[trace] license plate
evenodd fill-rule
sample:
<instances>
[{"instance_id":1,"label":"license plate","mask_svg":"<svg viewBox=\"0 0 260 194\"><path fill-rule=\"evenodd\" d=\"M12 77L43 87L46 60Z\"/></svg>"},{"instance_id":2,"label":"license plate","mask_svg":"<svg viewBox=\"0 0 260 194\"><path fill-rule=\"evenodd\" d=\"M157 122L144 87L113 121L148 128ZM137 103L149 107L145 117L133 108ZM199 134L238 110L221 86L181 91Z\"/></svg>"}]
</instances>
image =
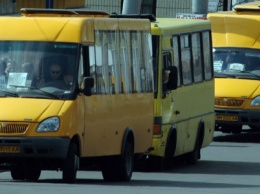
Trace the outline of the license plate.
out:
<instances>
[{"instance_id":1,"label":"license plate","mask_svg":"<svg viewBox=\"0 0 260 194\"><path fill-rule=\"evenodd\" d=\"M0 146L0 153L20 153L20 147L18 146Z\"/></svg>"},{"instance_id":2,"label":"license plate","mask_svg":"<svg viewBox=\"0 0 260 194\"><path fill-rule=\"evenodd\" d=\"M224 115L216 115L216 120L227 121L238 121L238 116Z\"/></svg>"}]
</instances>

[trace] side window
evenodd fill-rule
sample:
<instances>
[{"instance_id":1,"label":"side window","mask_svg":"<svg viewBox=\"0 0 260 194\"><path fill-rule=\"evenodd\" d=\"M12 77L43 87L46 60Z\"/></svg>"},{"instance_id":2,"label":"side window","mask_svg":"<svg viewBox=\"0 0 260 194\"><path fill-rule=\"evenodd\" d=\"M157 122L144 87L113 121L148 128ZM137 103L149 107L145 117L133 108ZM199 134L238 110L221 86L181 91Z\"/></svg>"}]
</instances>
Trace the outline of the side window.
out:
<instances>
[{"instance_id":1,"label":"side window","mask_svg":"<svg viewBox=\"0 0 260 194\"><path fill-rule=\"evenodd\" d=\"M111 79L110 81L108 62L108 37L107 32L100 30L96 30L95 35L96 45L95 43L96 61L96 82L97 94L111 94L112 92Z\"/></svg>"},{"instance_id":2,"label":"side window","mask_svg":"<svg viewBox=\"0 0 260 194\"><path fill-rule=\"evenodd\" d=\"M121 76L120 64L119 55L119 49L118 51L119 45L119 33L116 31L112 31L108 32L108 67L109 75L111 83L111 87L112 93L114 93L118 94L122 93Z\"/></svg>"},{"instance_id":3,"label":"side window","mask_svg":"<svg viewBox=\"0 0 260 194\"><path fill-rule=\"evenodd\" d=\"M132 81L132 76L131 61L130 56L131 48L130 37L130 33L127 31L121 31L120 34L120 51L121 67L122 81L123 89L123 93L131 93L133 92Z\"/></svg>"},{"instance_id":4,"label":"side window","mask_svg":"<svg viewBox=\"0 0 260 194\"><path fill-rule=\"evenodd\" d=\"M92 89L92 94L103 94L140 93L149 91L153 91L154 85L152 51L152 38L150 32L134 31L109 31L95 30L95 46L89 46L89 62L90 76L94 78L94 86Z\"/></svg>"},{"instance_id":5,"label":"side window","mask_svg":"<svg viewBox=\"0 0 260 194\"><path fill-rule=\"evenodd\" d=\"M95 52L95 47L93 46L89 46L89 56L90 72L90 76L94 78L94 87L92 89L92 94L96 94L97 92L97 91L96 84L97 86L96 79L97 81L96 76L96 67Z\"/></svg>"},{"instance_id":6,"label":"side window","mask_svg":"<svg viewBox=\"0 0 260 194\"><path fill-rule=\"evenodd\" d=\"M162 83L165 84L168 82L169 76L169 71L167 74L166 70L169 69L168 67L172 66L172 59L171 54L170 52L166 52L164 53L163 54L163 62L162 77Z\"/></svg>"},{"instance_id":7,"label":"side window","mask_svg":"<svg viewBox=\"0 0 260 194\"><path fill-rule=\"evenodd\" d=\"M180 36L181 48L181 60L182 72L183 84L186 85L191 84L192 82L191 59L191 54L190 37L187 33L186 35L182 35Z\"/></svg>"},{"instance_id":8,"label":"side window","mask_svg":"<svg viewBox=\"0 0 260 194\"><path fill-rule=\"evenodd\" d=\"M181 70L180 61L180 47L179 36L173 36L172 41L173 45L172 43L173 47L173 60L174 66L176 66L178 70L178 86L182 85L181 84L181 78L182 78L180 74Z\"/></svg>"},{"instance_id":9,"label":"side window","mask_svg":"<svg viewBox=\"0 0 260 194\"><path fill-rule=\"evenodd\" d=\"M211 35L210 31L205 31L203 32L202 33L203 48L204 60L204 67L205 79L208 80L212 79L213 77L213 65L211 51L212 51L211 44Z\"/></svg>"},{"instance_id":10,"label":"side window","mask_svg":"<svg viewBox=\"0 0 260 194\"><path fill-rule=\"evenodd\" d=\"M153 61L152 40L151 34L147 32L148 33L144 32L143 35L143 39L142 43L143 47L142 49L144 53L143 52L144 58L144 65L142 65L141 69L141 73L142 91L145 92L149 92L153 91L154 85L153 65Z\"/></svg>"},{"instance_id":11,"label":"side window","mask_svg":"<svg viewBox=\"0 0 260 194\"><path fill-rule=\"evenodd\" d=\"M137 31L131 33L132 41L132 54L133 72L133 76L134 92L141 93L142 89L141 80L141 66L143 66L142 50L141 33Z\"/></svg>"},{"instance_id":12,"label":"side window","mask_svg":"<svg viewBox=\"0 0 260 194\"><path fill-rule=\"evenodd\" d=\"M79 64L78 77L78 85L81 89L82 85L83 87L82 83L84 75L83 61L83 57L84 53L83 54L83 50L82 48L81 53Z\"/></svg>"},{"instance_id":13,"label":"side window","mask_svg":"<svg viewBox=\"0 0 260 194\"><path fill-rule=\"evenodd\" d=\"M201 82L203 79L202 63L201 48L201 38L200 33L193 33L191 37L192 41L192 52L193 66L193 70L194 74L193 74L195 83L196 82Z\"/></svg>"}]
</instances>

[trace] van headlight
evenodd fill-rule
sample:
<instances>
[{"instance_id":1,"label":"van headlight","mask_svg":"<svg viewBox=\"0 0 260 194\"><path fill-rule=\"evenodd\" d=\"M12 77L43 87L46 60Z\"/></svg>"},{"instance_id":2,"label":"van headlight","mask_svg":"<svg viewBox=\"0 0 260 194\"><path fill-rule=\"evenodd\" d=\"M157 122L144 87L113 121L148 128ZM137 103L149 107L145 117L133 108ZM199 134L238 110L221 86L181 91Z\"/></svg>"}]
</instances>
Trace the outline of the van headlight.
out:
<instances>
[{"instance_id":1,"label":"van headlight","mask_svg":"<svg viewBox=\"0 0 260 194\"><path fill-rule=\"evenodd\" d=\"M252 101L251 100L250 106L260 106L260 96L255 97Z\"/></svg>"},{"instance_id":2,"label":"van headlight","mask_svg":"<svg viewBox=\"0 0 260 194\"><path fill-rule=\"evenodd\" d=\"M36 130L38 132L54 132L58 131L60 126L60 122L59 117L52 117L50 118L49 118L45 120L40 123Z\"/></svg>"}]
</instances>

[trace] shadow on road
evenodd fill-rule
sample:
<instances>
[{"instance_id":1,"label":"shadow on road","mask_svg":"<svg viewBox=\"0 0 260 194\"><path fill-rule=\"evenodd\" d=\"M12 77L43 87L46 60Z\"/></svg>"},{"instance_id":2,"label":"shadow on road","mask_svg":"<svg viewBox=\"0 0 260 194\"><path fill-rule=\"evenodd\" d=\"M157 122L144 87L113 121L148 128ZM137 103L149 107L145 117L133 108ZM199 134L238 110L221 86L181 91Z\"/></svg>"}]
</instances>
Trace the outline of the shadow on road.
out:
<instances>
[{"instance_id":1,"label":"shadow on road","mask_svg":"<svg viewBox=\"0 0 260 194\"><path fill-rule=\"evenodd\" d=\"M215 135L213 141L218 142L228 142L245 143L260 143L260 133L253 132L251 133L245 133L235 134L231 133L229 134L221 133L217 133L217 135Z\"/></svg>"}]
</instances>

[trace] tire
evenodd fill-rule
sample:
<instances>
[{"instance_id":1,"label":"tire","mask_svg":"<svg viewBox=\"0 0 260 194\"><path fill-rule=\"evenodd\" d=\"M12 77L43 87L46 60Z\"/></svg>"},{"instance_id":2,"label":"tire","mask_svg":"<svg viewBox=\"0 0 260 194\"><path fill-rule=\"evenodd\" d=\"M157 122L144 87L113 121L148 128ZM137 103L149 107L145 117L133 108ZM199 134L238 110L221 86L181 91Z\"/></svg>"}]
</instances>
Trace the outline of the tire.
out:
<instances>
[{"instance_id":1,"label":"tire","mask_svg":"<svg viewBox=\"0 0 260 194\"><path fill-rule=\"evenodd\" d=\"M134 166L134 153L132 145L130 143L126 143L125 148L121 156L114 156L108 157L105 159L104 159L102 167L102 174L105 181L115 181L126 182L131 180L133 170Z\"/></svg>"},{"instance_id":2,"label":"tire","mask_svg":"<svg viewBox=\"0 0 260 194\"><path fill-rule=\"evenodd\" d=\"M167 142L165 153L164 164L163 163L164 169L164 170L168 170L172 168L173 168L174 157L176 144L176 134L174 135L170 135L169 138L170 138Z\"/></svg>"},{"instance_id":3,"label":"tire","mask_svg":"<svg viewBox=\"0 0 260 194\"><path fill-rule=\"evenodd\" d=\"M165 170L165 159L164 157L149 155L148 162L147 160L147 165L149 169L149 171L161 171Z\"/></svg>"},{"instance_id":4,"label":"tire","mask_svg":"<svg viewBox=\"0 0 260 194\"><path fill-rule=\"evenodd\" d=\"M77 146L76 144L72 142L70 145L68 152L67 157L64 162L63 171L63 182L68 183L75 183L76 181L76 177L77 171L79 168L79 158L77 154Z\"/></svg>"},{"instance_id":5,"label":"tire","mask_svg":"<svg viewBox=\"0 0 260 194\"><path fill-rule=\"evenodd\" d=\"M39 178L41 174L41 170L37 168L33 169L28 169L24 172L26 180L31 181L38 181Z\"/></svg>"},{"instance_id":6,"label":"tire","mask_svg":"<svg viewBox=\"0 0 260 194\"><path fill-rule=\"evenodd\" d=\"M232 133L239 134L242 132L242 125L233 125L235 126L230 126L231 130Z\"/></svg>"},{"instance_id":7,"label":"tire","mask_svg":"<svg viewBox=\"0 0 260 194\"><path fill-rule=\"evenodd\" d=\"M201 150L199 143L198 139L197 138L195 145L194 150L191 152L187 154L185 158L186 164L190 165L194 165L197 164L197 163L200 158L200 148Z\"/></svg>"},{"instance_id":8,"label":"tire","mask_svg":"<svg viewBox=\"0 0 260 194\"><path fill-rule=\"evenodd\" d=\"M122 153L122 158L120 159L119 166L120 167L119 170L118 175L119 181L130 181L132 176L134 165L134 153L132 145L130 143L126 143L125 149L123 155Z\"/></svg>"},{"instance_id":9,"label":"tire","mask_svg":"<svg viewBox=\"0 0 260 194\"><path fill-rule=\"evenodd\" d=\"M148 162L148 166L150 170L154 171L158 171L171 170L169 169L173 168L174 162L175 145L176 141L174 137L177 137L172 134L169 137L165 150L165 155L164 157L158 156L149 155Z\"/></svg>"},{"instance_id":10,"label":"tire","mask_svg":"<svg viewBox=\"0 0 260 194\"><path fill-rule=\"evenodd\" d=\"M15 180L25 180L25 174L23 169L20 168L22 167L13 167L13 169L12 167L10 171L12 179Z\"/></svg>"}]
</instances>

